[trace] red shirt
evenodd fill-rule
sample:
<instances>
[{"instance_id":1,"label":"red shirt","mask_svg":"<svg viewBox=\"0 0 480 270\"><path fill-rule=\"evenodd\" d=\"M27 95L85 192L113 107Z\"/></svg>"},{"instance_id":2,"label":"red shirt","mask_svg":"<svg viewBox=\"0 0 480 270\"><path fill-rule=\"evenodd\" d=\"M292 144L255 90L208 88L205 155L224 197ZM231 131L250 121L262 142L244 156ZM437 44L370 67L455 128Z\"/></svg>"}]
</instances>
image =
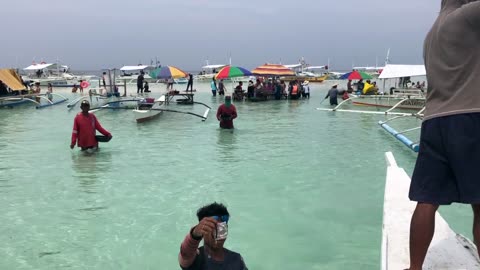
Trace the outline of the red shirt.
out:
<instances>
[{"instance_id":1,"label":"red shirt","mask_svg":"<svg viewBox=\"0 0 480 270\"><path fill-rule=\"evenodd\" d=\"M217 118L220 122L220 126L221 128L230 129L234 128L233 123L233 119L237 118L237 116L236 107L232 104L228 107L224 104L223 104L218 107L217 114L216 113ZM221 115L225 116L226 115L231 117L230 120L223 120Z\"/></svg>"},{"instance_id":2,"label":"red shirt","mask_svg":"<svg viewBox=\"0 0 480 270\"><path fill-rule=\"evenodd\" d=\"M75 145L78 138L78 147L95 147L99 145L95 137L97 129L101 133L106 136L110 136L110 133L101 126L97 119L95 115L90 113L87 116L82 113L78 113L74 120L74 124L72 134L71 145Z\"/></svg>"}]
</instances>

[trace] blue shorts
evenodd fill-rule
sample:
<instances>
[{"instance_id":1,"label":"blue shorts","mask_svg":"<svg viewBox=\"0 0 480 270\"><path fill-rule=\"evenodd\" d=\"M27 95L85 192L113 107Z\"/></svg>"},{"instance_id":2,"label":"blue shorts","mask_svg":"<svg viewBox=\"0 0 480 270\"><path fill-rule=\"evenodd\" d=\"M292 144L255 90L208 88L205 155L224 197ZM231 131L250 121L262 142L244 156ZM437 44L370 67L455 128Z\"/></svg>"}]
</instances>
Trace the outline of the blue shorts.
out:
<instances>
[{"instance_id":1,"label":"blue shorts","mask_svg":"<svg viewBox=\"0 0 480 270\"><path fill-rule=\"evenodd\" d=\"M425 121L422 125L421 129L420 148L413 175L409 194L409 198L413 201L438 205L448 205L454 202L468 204L480 204L480 174L478 168L480 168L480 113L469 113L436 118Z\"/></svg>"}]
</instances>

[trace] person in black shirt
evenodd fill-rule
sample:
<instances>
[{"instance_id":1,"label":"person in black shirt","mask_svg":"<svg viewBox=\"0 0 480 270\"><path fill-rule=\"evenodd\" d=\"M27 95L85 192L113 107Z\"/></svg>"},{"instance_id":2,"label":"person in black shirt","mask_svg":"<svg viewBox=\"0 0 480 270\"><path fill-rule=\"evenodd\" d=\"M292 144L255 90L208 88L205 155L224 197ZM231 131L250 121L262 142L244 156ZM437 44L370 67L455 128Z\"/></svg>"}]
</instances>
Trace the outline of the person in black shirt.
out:
<instances>
[{"instance_id":1,"label":"person in black shirt","mask_svg":"<svg viewBox=\"0 0 480 270\"><path fill-rule=\"evenodd\" d=\"M187 76L189 76L188 82L186 90L188 93L189 87L190 89L193 93L193 76L191 73Z\"/></svg>"},{"instance_id":2,"label":"person in black shirt","mask_svg":"<svg viewBox=\"0 0 480 270\"><path fill-rule=\"evenodd\" d=\"M144 87L143 88L144 82L144 73L143 70L137 78L137 94L139 93L143 93Z\"/></svg>"}]
</instances>

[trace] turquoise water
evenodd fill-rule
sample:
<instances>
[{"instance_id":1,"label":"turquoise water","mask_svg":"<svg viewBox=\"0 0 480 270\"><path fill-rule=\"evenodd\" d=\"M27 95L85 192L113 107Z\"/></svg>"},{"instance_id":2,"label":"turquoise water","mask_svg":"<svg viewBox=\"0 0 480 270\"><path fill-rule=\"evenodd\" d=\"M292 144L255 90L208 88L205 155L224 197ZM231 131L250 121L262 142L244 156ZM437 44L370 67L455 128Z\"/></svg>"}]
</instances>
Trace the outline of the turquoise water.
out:
<instances>
[{"instance_id":1,"label":"turquoise water","mask_svg":"<svg viewBox=\"0 0 480 270\"><path fill-rule=\"evenodd\" d=\"M376 124L385 116L325 112L316 110L330 83L312 86L312 98L308 100L236 104L239 115L233 132L220 130L213 111L206 122L189 115L166 113L154 120L143 124L136 124L131 111L101 111L96 114L103 126L113 134L112 142L103 145L99 153L90 156L69 148L73 119L78 110L67 111L65 104L41 110L28 107L0 110L0 217L0 269L179 269L177 260L180 244L190 227L196 224L195 211L203 205L215 201L226 204L231 214L229 238L226 247L241 253L250 269L378 269L379 265L385 169L384 152L393 151L399 164L411 173L416 155L398 142ZM468 235L471 220L468 208L455 206L442 211L453 228ZM222 99L211 97L208 84L197 84L197 100L217 107ZM398 122L398 129L415 126L419 123L413 120ZM203 106L173 107L203 113ZM71 98L75 97L66 90L55 89ZM160 96L160 88L153 87L153 96Z\"/></svg>"}]
</instances>

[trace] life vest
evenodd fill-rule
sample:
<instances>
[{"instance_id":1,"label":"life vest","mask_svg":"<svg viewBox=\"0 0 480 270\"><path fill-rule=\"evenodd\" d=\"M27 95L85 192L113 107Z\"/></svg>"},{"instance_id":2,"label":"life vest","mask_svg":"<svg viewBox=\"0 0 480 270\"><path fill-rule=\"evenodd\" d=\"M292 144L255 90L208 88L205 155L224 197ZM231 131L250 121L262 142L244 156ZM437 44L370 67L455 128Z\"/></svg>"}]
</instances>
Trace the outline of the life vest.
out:
<instances>
[{"instance_id":1,"label":"life vest","mask_svg":"<svg viewBox=\"0 0 480 270\"><path fill-rule=\"evenodd\" d=\"M372 87L373 89L373 84L365 83L364 85L363 94L366 94Z\"/></svg>"},{"instance_id":2,"label":"life vest","mask_svg":"<svg viewBox=\"0 0 480 270\"><path fill-rule=\"evenodd\" d=\"M294 85L292 89L292 95L297 95L298 91L298 85Z\"/></svg>"}]
</instances>

